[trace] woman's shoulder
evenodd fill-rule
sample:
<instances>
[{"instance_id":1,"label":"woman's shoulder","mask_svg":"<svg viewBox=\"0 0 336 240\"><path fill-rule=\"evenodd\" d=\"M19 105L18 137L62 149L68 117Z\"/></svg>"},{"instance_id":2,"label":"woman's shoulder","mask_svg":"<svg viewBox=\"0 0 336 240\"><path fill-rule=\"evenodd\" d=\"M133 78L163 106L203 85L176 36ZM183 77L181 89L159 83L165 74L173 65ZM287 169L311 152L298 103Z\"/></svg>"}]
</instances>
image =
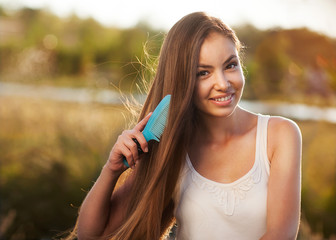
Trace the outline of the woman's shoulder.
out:
<instances>
[{"instance_id":1,"label":"woman's shoulder","mask_svg":"<svg viewBox=\"0 0 336 240\"><path fill-rule=\"evenodd\" d=\"M265 115L263 114L251 112L246 110L242 109L243 114L247 117L245 122L249 121L254 122L254 120L256 124L256 118L257 120L258 116L264 117L268 117L269 118L268 122L268 126L267 128L270 136L278 136L276 137L294 135L301 136L301 132L299 127L297 123L290 119L282 116Z\"/></svg>"},{"instance_id":2,"label":"woman's shoulder","mask_svg":"<svg viewBox=\"0 0 336 240\"><path fill-rule=\"evenodd\" d=\"M299 127L297 123L290 119L280 116L270 116L269 121L268 127L269 131L274 133L276 135L289 135L287 134L301 135L301 132Z\"/></svg>"},{"instance_id":3,"label":"woman's shoulder","mask_svg":"<svg viewBox=\"0 0 336 240\"><path fill-rule=\"evenodd\" d=\"M270 154L268 155L272 155L279 150L282 151L290 151L294 149L300 149L302 142L302 138L300 129L297 123L290 119L284 117L278 116L270 116L268 126L268 142Z\"/></svg>"}]
</instances>

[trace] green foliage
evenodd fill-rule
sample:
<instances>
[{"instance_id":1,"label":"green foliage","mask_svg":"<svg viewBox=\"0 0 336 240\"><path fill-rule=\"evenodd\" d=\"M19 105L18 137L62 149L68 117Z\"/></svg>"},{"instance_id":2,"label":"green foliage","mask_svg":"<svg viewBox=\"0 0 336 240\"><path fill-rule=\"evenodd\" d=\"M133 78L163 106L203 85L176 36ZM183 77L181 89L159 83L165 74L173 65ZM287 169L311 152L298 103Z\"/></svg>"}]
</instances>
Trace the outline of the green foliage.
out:
<instances>
[{"instance_id":1,"label":"green foliage","mask_svg":"<svg viewBox=\"0 0 336 240\"><path fill-rule=\"evenodd\" d=\"M67 18L61 19L44 10L24 8L9 16L2 18L4 26L8 28L5 35L0 41L0 51L1 55L0 70L3 80L36 83L52 78L56 81L64 76L72 76L76 79L83 79L82 86L86 85L90 82L89 86L96 86L96 79L104 79L107 83L123 90L129 91L133 82L140 84L144 61L144 45L148 42L159 41L153 45L161 46L162 38L155 37L160 33L152 30L142 23L133 28L123 29L102 26L92 18L86 19L80 19L74 15ZM155 47L153 54L158 55L160 47ZM77 82L70 85L78 85Z\"/></svg>"},{"instance_id":2,"label":"green foliage","mask_svg":"<svg viewBox=\"0 0 336 240\"><path fill-rule=\"evenodd\" d=\"M266 31L261 31L249 25L236 28L238 36L246 47L245 51L244 62L247 72L246 76L247 80L245 93L245 97L251 99L273 99L297 102L315 103L310 100L318 98L324 105L329 104L336 105L335 101L336 85L335 81L336 71L336 41L325 36L310 31L306 29L297 29L287 30L277 29Z\"/></svg>"},{"instance_id":3,"label":"green foliage","mask_svg":"<svg viewBox=\"0 0 336 240\"><path fill-rule=\"evenodd\" d=\"M259 44L256 50L255 57L255 61L258 62L257 69L256 68L257 75L251 78L256 82L253 86L255 88L254 91L260 94L260 90L265 93L267 97L271 96L277 93L281 92L281 84L285 76L289 61L285 52L288 43L285 39L275 35L273 34L265 39Z\"/></svg>"}]
</instances>

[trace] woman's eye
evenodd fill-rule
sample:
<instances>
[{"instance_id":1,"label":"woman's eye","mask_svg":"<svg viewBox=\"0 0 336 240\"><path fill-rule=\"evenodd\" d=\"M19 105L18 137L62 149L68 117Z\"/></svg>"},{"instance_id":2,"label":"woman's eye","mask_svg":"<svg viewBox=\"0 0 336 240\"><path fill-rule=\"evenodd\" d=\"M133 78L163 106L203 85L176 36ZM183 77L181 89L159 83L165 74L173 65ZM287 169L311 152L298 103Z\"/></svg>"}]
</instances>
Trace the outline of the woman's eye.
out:
<instances>
[{"instance_id":1,"label":"woman's eye","mask_svg":"<svg viewBox=\"0 0 336 240\"><path fill-rule=\"evenodd\" d=\"M236 62L231 62L233 63L229 63L226 68L229 69L233 69L237 67L238 65L238 63Z\"/></svg>"},{"instance_id":2,"label":"woman's eye","mask_svg":"<svg viewBox=\"0 0 336 240\"><path fill-rule=\"evenodd\" d=\"M200 77L208 75L210 73L207 71L200 71L197 73L197 77Z\"/></svg>"}]
</instances>

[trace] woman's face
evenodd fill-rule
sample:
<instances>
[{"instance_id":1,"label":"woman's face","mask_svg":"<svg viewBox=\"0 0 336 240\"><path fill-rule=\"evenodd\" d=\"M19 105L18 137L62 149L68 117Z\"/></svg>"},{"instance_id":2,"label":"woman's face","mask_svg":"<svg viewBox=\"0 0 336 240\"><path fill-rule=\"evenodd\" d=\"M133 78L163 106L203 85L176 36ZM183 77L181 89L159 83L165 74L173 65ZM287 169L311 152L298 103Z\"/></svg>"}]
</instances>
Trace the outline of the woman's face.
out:
<instances>
[{"instance_id":1,"label":"woman's face","mask_svg":"<svg viewBox=\"0 0 336 240\"><path fill-rule=\"evenodd\" d=\"M225 117L231 115L236 107L241 97L243 91L244 83L245 82L237 51L234 43L228 38L219 33L214 32L207 37L201 47L200 56L197 73L197 80L194 95L194 102L198 110L203 114L218 117Z\"/></svg>"}]
</instances>

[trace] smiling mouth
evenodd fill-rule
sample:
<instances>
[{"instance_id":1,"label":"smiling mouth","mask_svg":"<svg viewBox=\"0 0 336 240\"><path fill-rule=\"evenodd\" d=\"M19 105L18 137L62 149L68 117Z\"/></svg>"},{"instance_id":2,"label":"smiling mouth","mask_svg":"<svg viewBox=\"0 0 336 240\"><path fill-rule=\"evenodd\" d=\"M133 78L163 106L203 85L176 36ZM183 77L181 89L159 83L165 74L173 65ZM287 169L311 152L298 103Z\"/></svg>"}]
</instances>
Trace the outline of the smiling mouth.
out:
<instances>
[{"instance_id":1,"label":"smiling mouth","mask_svg":"<svg viewBox=\"0 0 336 240\"><path fill-rule=\"evenodd\" d=\"M233 94L231 94L230 95L223 97L217 98L213 98L209 99L217 102L224 102L230 100L232 98Z\"/></svg>"}]
</instances>

